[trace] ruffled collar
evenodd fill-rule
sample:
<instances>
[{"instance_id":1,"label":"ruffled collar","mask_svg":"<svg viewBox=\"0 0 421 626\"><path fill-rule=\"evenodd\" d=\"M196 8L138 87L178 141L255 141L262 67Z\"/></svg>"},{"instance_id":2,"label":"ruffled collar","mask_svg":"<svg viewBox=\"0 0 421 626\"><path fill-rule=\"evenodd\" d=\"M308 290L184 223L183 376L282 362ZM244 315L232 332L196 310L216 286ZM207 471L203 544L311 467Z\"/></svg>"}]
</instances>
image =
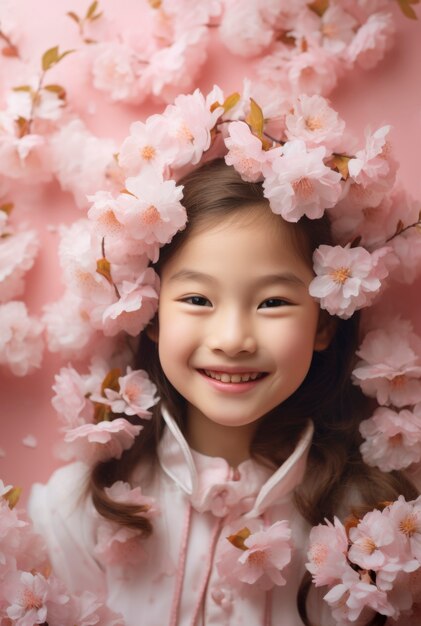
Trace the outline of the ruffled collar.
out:
<instances>
[{"instance_id":1,"label":"ruffled collar","mask_svg":"<svg viewBox=\"0 0 421 626\"><path fill-rule=\"evenodd\" d=\"M311 442L314 428L313 423L309 422L294 451L275 472L252 459L246 460L235 469L231 468L225 459L217 457L209 457L190 449L188 444L176 423L164 407L162 414L167 426L158 448L158 458L163 471L185 492L194 508L199 512L209 511L218 517L245 515L249 517L255 517L262 514L269 506L288 497L301 482L305 471L308 452Z\"/></svg>"}]
</instances>

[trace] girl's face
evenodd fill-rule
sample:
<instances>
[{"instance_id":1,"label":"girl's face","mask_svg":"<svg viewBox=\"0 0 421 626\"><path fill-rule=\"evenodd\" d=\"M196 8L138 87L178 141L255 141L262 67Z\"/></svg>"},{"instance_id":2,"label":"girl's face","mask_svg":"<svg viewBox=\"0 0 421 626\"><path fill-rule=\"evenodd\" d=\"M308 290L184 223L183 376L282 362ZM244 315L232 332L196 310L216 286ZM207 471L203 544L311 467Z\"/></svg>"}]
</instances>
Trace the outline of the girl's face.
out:
<instances>
[{"instance_id":1,"label":"girl's face","mask_svg":"<svg viewBox=\"0 0 421 626\"><path fill-rule=\"evenodd\" d=\"M327 341L318 330L319 306L308 294L308 286L314 274L295 246L288 226L266 206L255 206L252 214L248 211L238 212L216 225L212 225L205 230L193 230L179 251L165 264L161 276L158 341L160 361L165 375L187 402L189 423L196 418L209 420L223 426L245 426L253 423L286 399L300 386L308 371L314 350L325 349Z\"/></svg>"}]
</instances>

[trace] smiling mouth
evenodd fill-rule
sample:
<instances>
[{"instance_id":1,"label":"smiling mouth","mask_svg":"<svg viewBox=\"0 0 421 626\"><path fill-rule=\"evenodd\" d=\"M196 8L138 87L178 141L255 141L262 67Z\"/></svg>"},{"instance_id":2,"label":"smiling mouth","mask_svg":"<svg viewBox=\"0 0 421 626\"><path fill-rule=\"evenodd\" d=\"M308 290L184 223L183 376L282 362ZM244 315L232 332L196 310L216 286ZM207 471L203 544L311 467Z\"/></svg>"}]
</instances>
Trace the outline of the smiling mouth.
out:
<instances>
[{"instance_id":1,"label":"smiling mouth","mask_svg":"<svg viewBox=\"0 0 421 626\"><path fill-rule=\"evenodd\" d=\"M267 375L267 372L249 372L230 374L226 372L215 371L205 369L207 370L201 370L202 373L208 377L221 382L226 383L244 383L257 380Z\"/></svg>"}]
</instances>

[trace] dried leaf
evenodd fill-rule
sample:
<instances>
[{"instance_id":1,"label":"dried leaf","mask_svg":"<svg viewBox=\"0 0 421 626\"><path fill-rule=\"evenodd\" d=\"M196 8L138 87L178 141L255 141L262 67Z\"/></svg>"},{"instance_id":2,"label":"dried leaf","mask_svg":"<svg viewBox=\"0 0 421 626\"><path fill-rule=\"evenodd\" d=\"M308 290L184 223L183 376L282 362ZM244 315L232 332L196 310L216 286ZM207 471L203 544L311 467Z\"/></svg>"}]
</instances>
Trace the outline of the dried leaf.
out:
<instances>
[{"instance_id":1,"label":"dried leaf","mask_svg":"<svg viewBox=\"0 0 421 626\"><path fill-rule=\"evenodd\" d=\"M97 43L97 40L96 40L89 38L84 38L83 41L86 44L93 44Z\"/></svg>"},{"instance_id":2,"label":"dried leaf","mask_svg":"<svg viewBox=\"0 0 421 626\"><path fill-rule=\"evenodd\" d=\"M42 59L42 67L43 71L45 71L49 70L52 66L58 62L59 53L58 50L59 50L58 45L54 47L49 49L43 54Z\"/></svg>"},{"instance_id":3,"label":"dried leaf","mask_svg":"<svg viewBox=\"0 0 421 626\"><path fill-rule=\"evenodd\" d=\"M212 112L216 110L218 108L222 106L224 106L219 103L219 101L214 101L210 107L210 112Z\"/></svg>"},{"instance_id":4,"label":"dried leaf","mask_svg":"<svg viewBox=\"0 0 421 626\"><path fill-rule=\"evenodd\" d=\"M50 69L60 61L66 56L74 52L74 50L68 50L59 55L59 46L54 46L56 47L51 48L44 53L42 57L42 68L44 72L48 71Z\"/></svg>"},{"instance_id":5,"label":"dried leaf","mask_svg":"<svg viewBox=\"0 0 421 626\"><path fill-rule=\"evenodd\" d=\"M134 194L125 188L123 188L120 192L120 193L129 195L135 197L136 197L135 194Z\"/></svg>"},{"instance_id":6,"label":"dried leaf","mask_svg":"<svg viewBox=\"0 0 421 626\"><path fill-rule=\"evenodd\" d=\"M0 210L8 215L10 215L14 207L14 204L12 203L6 203L2 205L0 205Z\"/></svg>"},{"instance_id":7,"label":"dried leaf","mask_svg":"<svg viewBox=\"0 0 421 626\"><path fill-rule=\"evenodd\" d=\"M312 3L308 4L308 8L318 15L318 16L322 17L323 15L329 7L329 0L314 0Z\"/></svg>"},{"instance_id":8,"label":"dried leaf","mask_svg":"<svg viewBox=\"0 0 421 626\"><path fill-rule=\"evenodd\" d=\"M43 87L44 90L55 93L61 100L65 100L66 96L66 92L64 88L60 85L56 84L50 84Z\"/></svg>"},{"instance_id":9,"label":"dried leaf","mask_svg":"<svg viewBox=\"0 0 421 626\"><path fill-rule=\"evenodd\" d=\"M13 91L18 92L32 92L32 90L31 86L27 85L21 85L23 86L18 86L13 88Z\"/></svg>"},{"instance_id":10,"label":"dried leaf","mask_svg":"<svg viewBox=\"0 0 421 626\"><path fill-rule=\"evenodd\" d=\"M69 17L79 25L80 23L80 19L78 15L74 12L73 11L69 11L68 13L67 11L67 16Z\"/></svg>"},{"instance_id":11,"label":"dried leaf","mask_svg":"<svg viewBox=\"0 0 421 626\"><path fill-rule=\"evenodd\" d=\"M151 8L155 9L159 9L161 7L162 1L163 0L148 0L151 7Z\"/></svg>"},{"instance_id":12,"label":"dried leaf","mask_svg":"<svg viewBox=\"0 0 421 626\"><path fill-rule=\"evenodd\" d=\"M2 496L3 499L7 501L10 509L14 508L18 502L20 498L22 490L20 487L14 487L7 492L7 493Z\"/></svg>"},{"instance_id":13,"label":"dried leaf","mask_svg":"<svg viewBox=\"0 0 421 626\"><path fill-rule=\"evenodd\" d=\"M342 155L336 154L331 157L329 161L329 166L334 169L336 169L341 175L345 181L349 177L349 173L348 164L350 160L350 157Z\"/></svg>"},{"instance_id":14,"label":"dried leaf","mask_svg":"<svg viewBox=\"0 0 421 626\"><path fill-rule=\"evenodd\" d=\"M17 127L17 134L18 138L22 138L30 133L30 122L26 118L20 117L15 120L15 123Z\"/></svg>"},{"instance_id":15,"label":"dried leaf","mask_svg":"<svg viewBox=\"0 0 421 626\"><path fill-rule=\"evenodd\" d=\"M347 536L349 536L349 532L351 528L357 527L360 522L360 519L355 515L351 515L345 519L344 525Z\"/></svg>"},{"instance_id":16,"label":"dried leaf","mask_svg":"<svg viewBox=\"0 0 421 626\"><path fill-rule=\"evenodd\" d=\"M260 138L264 137L263 136L264 120L263 112L260 106L256 102L253 98L250 98L250 110L246 117L245 121L250 127L253 133Z\"/></svg>"},{"instance_id":17,"label":"dried leaf","mask_svg":"<svg viewBox=\"0 0 421 626\"><path fill-rule=\"evenodd\" d=\"M86 14L85 19L90 20L95 13L98 6L98 2L99 1L95 0L94 1L89 7Z\"/></svg>"},{"instance_id":18,"label":"dried leaf","mask_svg":"<svg viewBox=\"0 0 421 626\"><path fill-rule=\"evenodd\" d=\"M396 227L395 236L400 234L403 231L404 227L404 223L401 221L403 220L399 220Z\"/></svg>"},{"instance_id":19,"label":"dried leaf","mask_svg":"<svg viewBox=\"0 0 421 626\"><path fill-rule=\"evenodd\" d=\"M100 258L102 259L97 260L96 272L102 276L113 286L113 282L111 274L111 265L109 261L105 258Z\"/></svg>"},{"instance_id":20,"label":"dried leaf","mask_svg":"<svg viewBox=\"0 0 421 626\"><path fill-rule=\"evenodd\" d=\"M110 421L110 416L111 410L109 406L101 403L94 402L94 422L97 424L104 421Z\"/></svg>"},{"instance_id":21,"label":"dried leaf","mask_svg":"<svg viewBox=\"0 0 421 626\"><path fill-rule=\"evenodd\" d=\"M90 21L94 21L100 18L101 16L102 18L103 12L101 11L90 18Z\"/></svg>"},{"instance_id":22,"label":"dried leaf","mask_svg":"<svg viewBox=\"0 0 421 626\"><path fill-rule=\"evenodd\" d=\"M240 93L236 92L230 94L225 100L223 104L224 111L226 112L235 107L239 101L240 101L241 97Z\"/></svg>"},{"instance_id":23,"label":"dried leaf","mask_svg":"<svg viewBox=\"0 0 421 626\"><path fill-rule=\"evenodd\" d=\"M397 0L403 14L407 17L411 19L418 19L417 15L415 11L412 7L411 5L418 4L419 4L420 0Z\"/></svg>"},{"instance_id":24,"label":"dried leaf","mask_svg":"<svg viewBox=\"0 0 421 626\"><path fill-rule=\"evenodd\" d=\"M11 58L12 57L19 57L19 52L17 47L13 45L8 45L10 46L5 46L1 51L3 56Z\"/></svg>"},{"instance_id":25,"label":"dried leaf","mask_svg":"<svg viewBox=\"0 0 421 626\"><path fill-rule=\"evenodd\" d=\"M111 389L117 392L119 391L120 387L118 380L121 377L122 373L120 368L114 368L107 373L102 382L101 387L101 393L105 398L105 392L104 394L105 389Z\"/></svg>"},{"instance_id":26,"label":"dried leaf","mask_svg":"<svg viewBox=\"0 0 421 626\"><path fill-rule=\"evenodd\" d=\"M228 541L230 541L235 547L240 549L244 551L248 549L243 542L251 535L251 531L246 527L234 534L227 537Z\"/></svg>"}]
</instances>

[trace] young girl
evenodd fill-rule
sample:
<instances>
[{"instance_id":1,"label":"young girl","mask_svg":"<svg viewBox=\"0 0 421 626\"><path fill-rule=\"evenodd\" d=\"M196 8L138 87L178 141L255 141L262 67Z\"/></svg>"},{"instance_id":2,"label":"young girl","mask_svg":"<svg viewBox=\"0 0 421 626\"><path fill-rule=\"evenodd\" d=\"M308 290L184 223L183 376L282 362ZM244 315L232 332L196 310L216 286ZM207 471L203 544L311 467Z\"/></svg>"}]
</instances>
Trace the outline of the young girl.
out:
<instances>
[{"instance_id":1,"label":"young girl","mask_svg":"<svg viewBox=\"0 0 421 626\"><path fill-rule=\"evenodd\" d=\"M318 590L310 586L305 567L310 527L336 515L344 518L357 507L370 509L403 493L408 499L417 495L413 487L398 473L385 474L364 464L360 458L358 424L367 413L361 393L350 382L353 357L357 347L358 313L346 321L326 314L309 294L308 287L313 278L312 253L318 245L332 243L328 218L287 222L271 211L260 183L246 182L222 160L215 160L188 174L182 182L188 225L163 247L156 268L161 280L159 312L140 337L137 367L147 371L161 398L132 448L116 459L96 464L88 480L87 497L80 497L86 469L82 464L69 465L57 471L47 486L35 486L30 509L36 525L48 542L53 568L73 592L106 589L109 607L123 614L125 626L205 626L218 625L327 626L335 623ZM383 624L386 618L365 609L357 624ZM122 547L118 559L101 547L112 539ZM124 489L132 494L131 504L124 496Z\"/></svg>"}]
</instances>

